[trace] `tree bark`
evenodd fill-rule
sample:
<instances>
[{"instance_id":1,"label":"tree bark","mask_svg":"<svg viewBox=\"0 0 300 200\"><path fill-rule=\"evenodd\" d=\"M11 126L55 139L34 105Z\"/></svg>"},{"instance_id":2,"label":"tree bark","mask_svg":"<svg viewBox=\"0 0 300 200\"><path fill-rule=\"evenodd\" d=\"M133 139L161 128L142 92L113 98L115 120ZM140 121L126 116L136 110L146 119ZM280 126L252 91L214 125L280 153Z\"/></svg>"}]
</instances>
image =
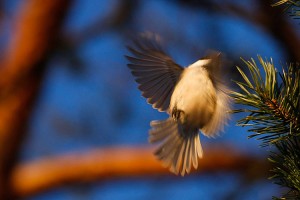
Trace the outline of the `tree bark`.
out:
<instances>
[{"instance_id":1,"label":"tree bark","mask_svg":"<svg viewBox=\"0 0 300 200\"><path fill-rule=\"evenodd\" d=\"M31 110L36 98L42 78L47 56L57 35L61 23L68 6L69 0L29 0L23 2L15 19L11 37L0 69L0 199L15 199L9 184L11 172L19 153L20 145L26 132L26 127Z\"/></svg>"},{"instance_id":2,"label":"tree bark","mask_svg":"<svg viewBox=\"0 0 300 200\"><path fill-rule=\"evenodd\" d=\"M36 160L21 164L15 168L11 181L15 193L20 197L26 197L69 183L100 181L115 178L144 176L142 177L167 176L178 177L163 167L161 162L153 155L154 149L146 146L138 146L136 147L113 147L101 149L96 149L85 152L75 152L64 155L60 155ZM199 159L199 166L197 171L193 170L191 173L195 175L196 172L216 172L222 171L233 172L243 172L244 175L253 178L253 173L258 178L265 178L270 167L265 158L252 157L233 148L228 145L220 144L206 149L203 159Z\"/></svg>"}]
</instances>

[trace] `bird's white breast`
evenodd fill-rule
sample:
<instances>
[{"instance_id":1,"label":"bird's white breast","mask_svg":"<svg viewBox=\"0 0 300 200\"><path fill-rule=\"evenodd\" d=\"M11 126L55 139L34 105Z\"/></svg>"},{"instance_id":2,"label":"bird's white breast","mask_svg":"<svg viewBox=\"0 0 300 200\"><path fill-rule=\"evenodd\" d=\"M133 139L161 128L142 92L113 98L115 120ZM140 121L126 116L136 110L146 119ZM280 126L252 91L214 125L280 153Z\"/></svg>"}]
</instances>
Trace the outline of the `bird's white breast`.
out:
<instances>
[{"instance_id":1,"label":"bird's white breast","mask_svg":"<svg viewBox=\"0 0 300 200\"><path fill-rule=\"evenodd\" d=\"M215 108L216 102L216 92L212 82L208 75L207 70L203 66L205 60L200 60L190 66L184 70L178 83L177 84L171 97L170 106L171 112L175 105L177 109L183 111L185 116L184 122L196 127L201 128L210 120L213 114Z\"/></svg>"}]
</instances>

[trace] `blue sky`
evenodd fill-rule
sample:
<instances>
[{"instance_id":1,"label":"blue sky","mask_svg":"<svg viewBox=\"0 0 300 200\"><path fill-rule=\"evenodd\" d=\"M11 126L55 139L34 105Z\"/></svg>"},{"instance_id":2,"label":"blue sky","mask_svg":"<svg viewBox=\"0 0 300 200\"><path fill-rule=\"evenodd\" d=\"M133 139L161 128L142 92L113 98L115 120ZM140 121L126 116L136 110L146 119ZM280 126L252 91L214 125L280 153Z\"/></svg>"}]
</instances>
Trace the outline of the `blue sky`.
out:
<instances>
[{"instance_id":1,"label":"blue sky","mask_svg":"<svg viewBox=\"0 0 300 200\"><path fill-rule=\"evenodd\" d=\"M22 160L32 160L46 156L107 146L147 144L149 124L151 120L166 118L166 114L158 112L148 105L137 89L137 85L126 66L124 55L128 53L124 45L130 43L127 33L133 33L146 30L159 33L165 41L168 51L179 64L186 66L203 56L205 50L210 49L220 50L234 59L241 57L248 59L260 55L267 58L272 57L276 65L284 61L285 55L280 45L262 29L244 20L233 16L209 12L180 5L171 1L156 0L148 1L140 1L129 25L118 29L109 29L76 45L72 52L80 62L77 66L58 52L50 61L39 99L33 114L30 125L29 134L22 149ZM89 184L81 184L64 187L47 192L32 199L93 199L222 199L229 191L237 189L241 183L239 175L219 173L175 179L170 177L138 178L119 179ZM105 1L101 0L76 0L70 10L63 28L63 35L75 35L85 30L90 24L111 14L121 2L120 0ZM208 139L201 135L201 140L204 146L226 142L231 144L242 151L259 156L266 154L266 149L259 148L259 142L253 139L248 141L246 129L235 126L236 120L242 116L234 115L223 136L216 139ZM241 199L269 199L277 188L268 181L261 181L248 187L248 191L244 191L237 195ZM5 1L8 23L17 10L20 1ZM10 30L0 37L3 44ZM244 2L242 6L249 6ZM2 26L10 28L7 24ZM76 71L78 66L81 71Z\"/></svg>"}]
</instances>

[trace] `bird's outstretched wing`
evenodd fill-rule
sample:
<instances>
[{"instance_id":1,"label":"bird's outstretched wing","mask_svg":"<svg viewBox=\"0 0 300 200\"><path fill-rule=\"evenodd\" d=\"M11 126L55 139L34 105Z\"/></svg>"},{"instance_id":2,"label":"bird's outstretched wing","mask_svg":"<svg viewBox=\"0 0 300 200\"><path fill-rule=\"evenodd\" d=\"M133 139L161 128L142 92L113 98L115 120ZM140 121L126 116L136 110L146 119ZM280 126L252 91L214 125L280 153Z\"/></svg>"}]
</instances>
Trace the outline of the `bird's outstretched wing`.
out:
<instances>
[{"instance_id":1,"label":"bird's outstretched wing","mask_svg":"<svg viewBox=\"0 0 300 200\"><path fill-rule=\"evenodd\" d=\"M183 69L180 65L176 64L162 49L160 45L159 37L153 33L147 32L139 35L139 37L135 40L133 46L127 46L128 50L132 53L132 56L126 56L126 57L130 63L128 66L135 77L136 82L139 84L139 88L142 92L142 96L146 97L148 103L152 104L152 106L160 111L166 111L169 107L171 95Z\"/></svg>"}]
</instances>

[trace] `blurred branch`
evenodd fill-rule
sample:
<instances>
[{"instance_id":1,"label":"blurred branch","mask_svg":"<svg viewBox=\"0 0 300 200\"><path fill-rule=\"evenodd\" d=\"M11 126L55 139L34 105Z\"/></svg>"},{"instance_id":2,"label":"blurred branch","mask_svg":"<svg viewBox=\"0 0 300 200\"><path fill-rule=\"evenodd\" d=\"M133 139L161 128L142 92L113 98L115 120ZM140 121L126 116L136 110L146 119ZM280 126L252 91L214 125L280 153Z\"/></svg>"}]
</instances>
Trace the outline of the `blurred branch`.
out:
<instances>
[{"instance_id":1,"label":"blurred branch","mask_svg":"<svg viewBox=\"0 0 300 200\"><path fill-rule=\"evenodd\" d=\"M300 15L299 10L300 4L300 0L279 0L275 3L271 5L274 6L279 6L284 5L285 8L283 9L286 11L290 11L290 15L294 17L299 17Z\"/></svg>"},{"instance_id":2,"label":"blurred branch","mask_svg":"<svg viewBox=\"0 0 300 200\"><path fill-rule=\"evenodd\" d=\"M128 26L132 16L137 7L139 3L137 0L123 0L118 2L114 9L104 16L100 12L100 15L95 17L97 19L88 24L84 28L77 32L70 32L72 33L66 32L61 34L58 40L58 44L56 48L60 55L71 64L65 66L70 66L73 71L82 74L84 71L84 67L81 59L77 54L77 49L79 45L94 37L96 37L108 31L115 29L120 29L125 26L129 27Z\"/></svg>"},{"instance_id":3,"label":"blurred branch","mask_svg":"<svg viewBox=\"0 0 300 200\"><path fill-rule=\"evenodd\" d=\"M286 53L290 56L291 62L299 62L300 60L300 53L299 49L300 43L300 38L286 16L284 15L283 14L282 10L278 7L273 7L271 6L272 2L272 0L260 0L260 13L261 17L259 18L261 23L260 24L267 29L269 33L275 37L281 44L284 48L285 46Z\"/></svg>"},{"instance_id":4,"label":"blurred branch","mask_svg":"<svg viewBox=\"0 0 300 200\"><path fill-rule=\"evenodd\" d=\"M49 189L68 183L95 181L114 178L133 176L133 177L140 176L166 175L176 177L166 169L162 167L161 163L153 155L153 148L145 147L139 147L113 147L102 149L96 149L85 152L62 155L41 159L22 164L15 168L11 181L12 186L16 194L22 197L30 196ZM239 171L249 177L255 174L255 176L265 177L269 168L268 163L263 159L256 158L242 153L229 146L217 145L207 149L205 156L200 161L199 172L233 171L235 172Z\"/></svg>"},{"instance_id":5,"label":"blurred branch","mask_svg":"<svg viewBox=\"0 0 300 200\"><path fill-rule=\"evenodd\" d=\"M114 10L110 12L107 16L101 17L100 17L92 23L86 26L81 32L77 33L68 34L64 36L62 36L61 42L66 42L70 45L77 45L93 37L98 36L104 32L112 29L119 28L123 26L128 23L128 22L131 18L134 11L139 2L136 0L121 0L123 1L119 1L118 5L115 6Z\"/></svg>"},{"instance_id":6,"label":"blurred branch","mask_svg":"<svg viewBox=\"0 0 300 200\"><path fill-rule=\"evenodd\" d=\"M191 6L194 8L199 8L204 9L208 11L213 12L236 16L246 20L252 23L261 27L278 41L284 48L291 60L292 61L300 61L300 51L297 49L300 45L300 39L298 35L292 26L287 19L282 13L282 9L272 7L272 0L257 0L258 8L254 11L249 11L240 6L226 2L219 3L215 1L204 0L200 1L190 0L178 0L180 3Z\"/></svg>"},{"instance_id":7,"label":"blurred branch","mask_svg":"<svg viewBox=\"0 0 300 200\"><path fill-rule=\"evenodd\" d=\"M38 0L29 0L23 2L15 19L14 29L11 36L0 70L0 162L0 199L14 199L13 194L9 185L9 180L12 169L18 156L20 145L26 131L26 126L31 109L36 97L42 79L44 64L47 59L47 55L58 31L69 2L68 0L46 0L42 1Z\"/></svg>"}]
</instances>

